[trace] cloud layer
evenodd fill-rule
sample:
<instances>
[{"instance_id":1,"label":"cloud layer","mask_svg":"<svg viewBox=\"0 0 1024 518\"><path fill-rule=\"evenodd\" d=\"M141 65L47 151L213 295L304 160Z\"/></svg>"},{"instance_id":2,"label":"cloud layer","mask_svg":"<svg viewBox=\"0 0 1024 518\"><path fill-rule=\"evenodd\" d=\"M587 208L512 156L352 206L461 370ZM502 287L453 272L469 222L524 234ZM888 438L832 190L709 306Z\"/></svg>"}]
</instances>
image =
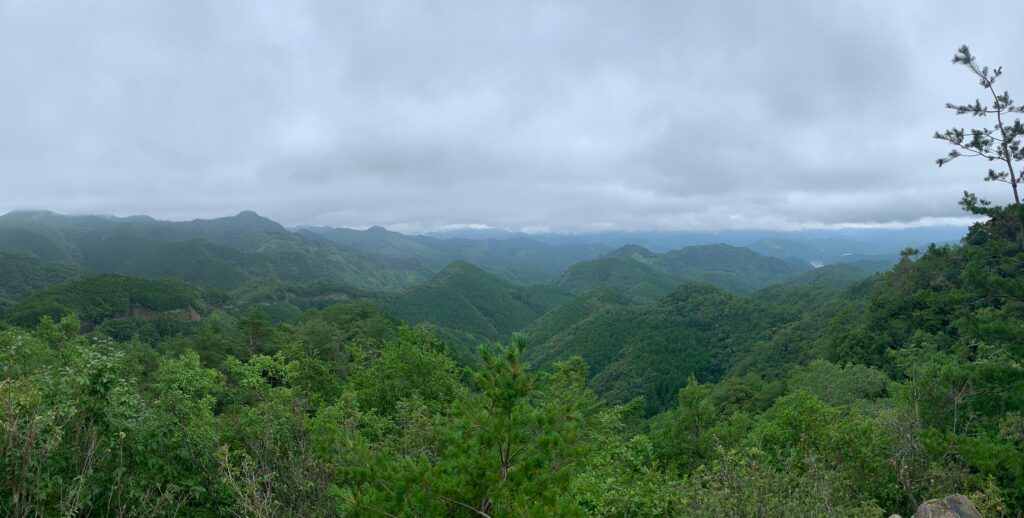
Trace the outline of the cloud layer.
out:
<instances>
[{"instance_id":1,"label":"cloud layer","mask_svg":"<svg viewBox=\"0 0 1024 518\"><path fill-rule=\"evenodd\" d=\"M556 2L423 1L187 2L50 2L39 0L0 0L0 211L36 207L75 213L145 214L172 219L219 216L250 208L286 224L377 225L409 231L477 224L531 230L780 228L948 221L962 215L955 202L966 188L1005 202L1006 190L979 181L987 164L965 161L938 169L933 163L946 149L929 135L937 129L978 122L959 119L941 108L946 101L969 101L982 93L969 75L949 62L958 45L968 42L985 63L1007 65L1001 85L1024 98L1024 67L1016 54L1024 39L1016 24L1024 10L1017 2L954 3L943 1L628 2L587 0ZM967 22L984 13L986 23Z\"/></svg>"}]
</instances>

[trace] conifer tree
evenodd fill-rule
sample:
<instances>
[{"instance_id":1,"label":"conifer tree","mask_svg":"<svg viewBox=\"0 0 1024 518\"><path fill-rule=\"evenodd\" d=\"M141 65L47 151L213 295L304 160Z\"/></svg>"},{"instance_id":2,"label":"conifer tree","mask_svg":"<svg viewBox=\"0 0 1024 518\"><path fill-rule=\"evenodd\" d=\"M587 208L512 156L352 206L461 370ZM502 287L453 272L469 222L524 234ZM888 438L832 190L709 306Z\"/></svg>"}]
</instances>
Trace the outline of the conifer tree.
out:
<instances>
[{"instance_id":1,"label":"conifer tree","mask_svg":"<svg viewBox=\"0 0 1024 518\"><path fill-rule=\"evenodd\" d=\"M955 127L934 134L934 138L949 142L954 148L944 157L938 159L937 164L941 166L959 157L982 157L995 166L987 171L984 181L1006 182L1011 188L1014 204L1020 204L1019 186L1024 179L1024 151L1021 140L1024 135L1024 126L1019 119L1009 120L1009 116L1014 113L1024 113L1024 106L1016 106L1006 90L999 94L993 86L1002 73L1001 66L994 69L978 65L968 46L962 45L954 56L952 62L968 68L978 79L980 85L992 98L991 105L983 105L978 98L971 104L946 103L946 107L960 115L968 114L977 117L995 116L995 126L967 130ZM961 204L965 210L978 214L988 214L990 202L965 191Z\"/></svg>"}]
</instances>

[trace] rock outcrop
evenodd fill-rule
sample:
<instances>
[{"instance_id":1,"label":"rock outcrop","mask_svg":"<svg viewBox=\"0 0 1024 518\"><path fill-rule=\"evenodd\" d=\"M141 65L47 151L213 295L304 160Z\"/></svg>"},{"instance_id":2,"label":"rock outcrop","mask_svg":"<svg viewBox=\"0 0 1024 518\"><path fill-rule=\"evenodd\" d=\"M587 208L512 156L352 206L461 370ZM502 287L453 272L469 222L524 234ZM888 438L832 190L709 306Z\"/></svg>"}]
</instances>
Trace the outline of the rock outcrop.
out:
<instances>
[{"instance_id":1,"label":"rock outcrop","mask_svg":"<svg viewBox=\"0 0 1024 518\"><path fill-rule=\"evenodd\" d=\"M981 514L966 496L958 494L954 494L941 499L935 499L926 501L919 506L911 518L981 518Z\"/></svg>"}]
</instances>

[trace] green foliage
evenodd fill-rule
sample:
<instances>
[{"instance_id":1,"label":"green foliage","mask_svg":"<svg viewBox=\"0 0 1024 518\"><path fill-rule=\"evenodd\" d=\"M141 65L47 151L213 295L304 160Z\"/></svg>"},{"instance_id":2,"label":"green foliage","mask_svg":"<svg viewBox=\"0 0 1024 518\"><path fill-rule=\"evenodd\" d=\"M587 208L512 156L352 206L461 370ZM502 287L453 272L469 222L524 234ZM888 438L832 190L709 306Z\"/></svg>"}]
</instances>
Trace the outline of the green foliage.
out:
<instances>
[{"instance_id":1,"label":"green foliage","mask_svg":"<svg viewBox=\"0 0 1024 518\"><path fill-rule=\"evenodd\" d=\"M545 283L556 279L565 269L578 262L598 258L609 250L603 245L575 244L550 245L527 237L507 239L483 239L479 240L458 238L442 239L425 236L407 236L378 227L373 227L364 231L336 228L301 231L303 235L321 237L343 247L388 257L412 259L435 271L440 271L453 262L464 261L471 263L511 283L522 285Z\"/></svg>"},{"instance_id":2,"label":"green foliage","mask_svg":"<svg viewBox=\"0 0 1024 518\"><path fill-rule=\"evenodd\" d=\"M859 401L878 399L885 395L889 379L885 373L877 369L861 365L848 365L841 367L823 360L814 360L807 367L796 367L787 383L792 390L805 390L830 405L851 405Z\"/></svg>"},{"instance_id":3,"label":"green foliage","mask_svg":"<svg viewBox=\"0 0 1024 518\"><path fill-rule=\"evenodd\" d=\"M657 455L665 463L685 472L697 467L708 457L713 447L711 429L718 419L717 410L711 399L711 390L708 386L698 383L692 375L686 386L679 390L677 407L674 411L661 414L652 425L652 436L655 442Z\"/></svg>"},{"instance_id":4,"label":"green foliage","mask_svg":"<svg viewBox=\"0 0 1024 518\"><path fill-rule=\"evenodd\" d=\"M207 301L211 294L194 286L175 280L151 280L106 274L81 277L43 289L4 312L4 319L24 327L31 327L43 316L58 318L74 313L85 321L95 324L111 318L136 317L146 319L161 314L180 320L192 320L198 318L198 314L206 310Z\"/></svg>"},{"instance_id":5,"label":"green foliage","mask_svg":"<svg viewBox=\"0 0 1024 518\"><path fill-rule=\"evenodd\" d=\"M123 476L141 445L133 433L144 417L144 407L133 386L121 373L124 356L102 343L90 343L76 336L77 320L67 318L56 324L45 318L35 335L13 330L0 336L0 348L5 359L0 386L0 397L4 402L0 417L3 428L1 481L5 488L0 499L0 510L6 516L116 514L132 510L161 509L178 498L176 487L147 486L135 478Z\"/></svg>"},{"instance_id":6,"label":"green foliage","mask_svg":"<svg viewBox=\"0 0 1024 518\"><path fill-rule=\"evenodd\" d=\"M810 269L810 264L801 268L777 258L764 256L746 248L720 244L687 247L664 254L653 261L655 267L678 279L707 283L737 294L747 294L768 285L777 283L791 276Z\"/></svg>"},{"instance_id":7,"label":"green foliage","mask_svg":"<svg viewBox=\"0 0 1024 518\"><path fill-rule=\"evenodd\" d=\"M868 517L884 515L883 510L876 503L861 500L830 472L810 465L807 470L791 471L781 470L772 466L765 453L755 448L722 451L719 458L707 466L702 466L684 480L681 499L688 516L705 517L732 516L835 516Z\"/></svg>"},{"instance_id":8,"label":"green foliage","mask_svg":"<svg viewBox=\"0 0 1024 518\"><path fill-rule=\"evenodd\" d=\"M532 287L526 288L514 286L466 262L456 262L437 274L429 283L413 288L391 300L386 306L398 317L411 324L429 323L444 328L457 330L467 334L472 342L503 340L527 326L547 311L571 298L569 294L552 287Z\"/></svg>"},{"instance_id":9,"label":"green foliage","mask_svg":"<svg viewBox=\"0 0 1024 518\"><path fill-rule=\"evenodd\" d=\"M579 263L569 268L557 281L558 286L574 294L581 294L600 288L609 289L622 294L637 303L650 303L661 299L673 290L679 283L676 279L642 262L630 258L608 257Z\"/></svg>"},{"instance_id":10,"label":"green foliage","mask_svg":"<svg viewBox=\"0 0 1024 518\"><path fill-rule=\"evenodd\" d=\"M615 291L605 288L600 288L584 294L556 307L539 318L522 332L532 343L541 344L546 343L562 332L589 320L602 318L603 311L619 306L627 305L631 303L629 299ZM532 359L542 358L533 352L544 352L540 349L530 350Z\"/></svg>"},{"instance_id":11,"label":"green foliage","mask_svg":"<svg viewBox=\"0 0 1024 518\"><path fill-rule=\"evenodd\" d=\"M88 216L63 216L51 213L24 212L7 214L0 219L0 250L27 253L45 260L72 261L93 272L116 273L152 278L174 278L200 285L226 290L238 289L253 279L274 279L293 284L305 284L320 281L337 281L362 289L396 291L425 280L430 272L414 260L396 259L338 247L319 239L311 239L291 232L274 222L250 212L243 212L233 217L183 222L157 221L147 217L115 218Z\"/></svg>"},{"instance_id":12,"label":"green foliage","mask_svg":"<svg viewBox=\"0 0 1024 518\"><path fill-rule=\"evenodd\" d=\"M663 254L656 254L636 245L629 245L613 252L605 258L581 262L568 269L558 281L558 285L576 294L603 287L622 293L638 303L653 302L665 296L680 284L692 281L707 283L733 293L747 294L770 285L779 283L811 268L809 264L798 266L774 257L767 257L745 248L719 244L686 247Z\"/></svg>"},{"instance_id":13,"label":"green foliage","mask_svg":"<svg viewBox=\"0 0 1024 518\"><path fill-rule=\"evenodd\" d=\"M24 228L4 226L0 225L0 252L7 254L16 254L27 255L43 261L50 261L68 263L72 262L73 256L58 241L40 232Z\"/></svg>"},{"instance_id":14,"label":"green foliage","mask_svg":"<svg viewBox=\"0 0 1024 518\"><path fill-rule=\"evenodd\" d=\"M796 286L814 286L838 289L845 288L870 275L870 273L852 264L835 264L821 267L790 278L785 281L785 285Z\"/></svg>"},{"instance_id":15,"label":"green foliage","mask_svg":"<svg viewBox=\"0 0 1024 518\"><path fill-rule=\"evenodd\" d=\"M0 309L18 301L45 287L65 281L82 273L79 269L66 263L57 263L45 262L33 256L19 253L0 252Z\"/></svg>"},{"instance_id":16,"label":"green foliage","mask_svg":"<svg viewBox=\"0 0 1024 518\"><path fill-rule=\"evenodd\" d=\"M681 485L678 479L662 470L658 464L651 439L644 435L626 436L623 416L631 410L628 405L608 409L598 414L586 431L592 447L588 455L581 461L582 469L570 486L582 511L589 516L660 516L684 514L681 499Z\"/></svg>"},{"instance_id":17,"label":"green foliage","mask_svg":"<svg viewBox=\"0 0 1024 518\"><path fill-rule=\"evenodd\" d=\"M378 351L358 351L357 365L352 376L350 385L361 408L369 410L378 415L389 417L394 415L402 403L411 400L420 401L429 412L438 413L449 407L463 393L464 388L459 382L459 373L453 360L445 354L446 345L424 331L404 327L399 330L397 339L389 341Z\"/></svg>"},{"instance_id":18,"label":"green foliage","mask_svg":"<svg viewBox=\"0 0 1024 518\"><path fill-rule=\"evenodd\" d=\"M758 301L729 294L709 286L687 283L659 303L651 306L610 306L572 326L539 345L531 355L542 368L574 355L581 355L593 369L592 385L598 394L614 403L625 403L637 396L644 396L649 414L667 409L674 401L677 392L692 374L701 380L717 381L760 340L767 338L774 329L795 316Z\"/></svg>"}]
</instances>

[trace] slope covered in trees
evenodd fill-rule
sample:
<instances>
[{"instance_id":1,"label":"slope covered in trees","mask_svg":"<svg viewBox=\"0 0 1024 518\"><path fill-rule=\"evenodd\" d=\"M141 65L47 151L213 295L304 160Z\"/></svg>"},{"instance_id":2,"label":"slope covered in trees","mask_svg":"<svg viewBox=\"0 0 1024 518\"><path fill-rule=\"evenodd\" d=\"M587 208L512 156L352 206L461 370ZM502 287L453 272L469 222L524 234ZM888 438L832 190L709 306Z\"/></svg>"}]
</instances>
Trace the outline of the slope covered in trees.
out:
<instances>
[{"instance_id":1,"label":"slope covered in trees","mask_svg":"<svg viewBox=\"0 0 1024 518\"><path fill-rule=\"evenodd\" d=\"M655 258L652 263L656 268L678 279L699 281L708 283L734 293L746 294L765 286L779 282L790 276L811 269L810 264L799 264L761 255L746 248L723 245L705 245L684 248L666 253Z\"/></svg>"},{"instance_id":2,"label":"slope covered in trees","mask_svg":"<svg viewBox=\"0 0 1024 518\"><path fill-rule=\"evenodd\" d=\"M10 253L18 253L28 255L46 261L73 262L73 256L63 246L52 238L42 233L30 229L11 226L0 226L0 251Z\"/></svg>"},{"instance_id":3,"label":"slope covered in trees","mask_svg":"<svg viewBox=\"0 0 1024 518\"><path fill-rule=\"evenodd\" d=\"M117 273L155 278L169 277L227 290L235 289L252 279L272 278L298 284L324 280L341 281L359 288L377 290L398 290L421 282L429 277L431 272L415 261L383 257L337 247L323 241L311 240L289 231L277 223L247 211L231 217L183 222L158 221L147 217L118 218L91 216L65 216L47 212L14 212L0 217L0 247L6 246L50 260L70 258L88 270L103 273ZM24 235L34 236L35 241L28 240ZM35 243L42 240L48 247ZM4 237L10 237L7 246Z\"/></svg>"},{"instance_id":4,"label":"slope covered in trees","mask_svg":"<svg viewBox=\"0 0 1024 518\"><path fill-rule=\"evenodd\" d=\"M579 263L571 267L556 281L556 285L574 294L581 294L599 288L610 289L625 296L634 302L643 303L654 302L671 292L680 282L675 278L644 262L628 257L613 256Z\"/></svg>"},{"instance_id":5,"label":"slope covered in trees","mask_svg":"<svg viewBox=\"0 0 1024 518\"><path fill-rule=\"evenodd\" d=\"M7 306L47 286L67 280L80 274L81 270L75 266L65 263L46 262L35 256L19 253L0 252L0 308Z\"/></svg>"},{"instance_id":6,"label":"slope covered in trees","mask_svg":"<svg viewBox=\"0 0 1024 518\"><path fill-rule=\"evenodd\" d=\"M549 286L522 287L513 285L468 263L462 261L453 263L437 274L427 283L385 299L385 307L399 318L412 324L426 324L440 328L442 335L462 345L471 347L483 342L504 340L525 327L551 309L569 300L571 295L555 287Z\"/></svg>"},{"instance_id":7,"label":"slope covered in trees","mask_svg":"<svg viewBox=\"0 0 1024 518\"><path fill-rule=\"evenodd\" d=\"M867 265L863 268L854 263L842 263L838 264L828 265L786 279L783 284L791 286L813 286L837 288L843 288L851 285L875 272L871 265Z\"/></svg>"},{"instance_id":8,"label":"slope covered in trees","mask_svg":"<svg viewBox=\"0 0 1024 518\"><path fill-rule=\"evenodd\" d=\"M545 283L555 279L568 267L580 261L598 258L611 250L604 244L549 244L525 237L518 237L510 239L478 239L450 238L442 239L426 236L408 236L378 227L373 227L364 231L333 228L316 228L302 231L307 234L320 236L336 244L349 248L388 257L414 259L433 271L439 271L454 261L466 261L515 284L536 284Z\"/></svg>"},{"instance_id":9,"label":"slope covered in trees","mask_svg":"<svg viewBox=\"0 0 1024 518\"><path fill-rule=\"evenodd\" d=\"M776 284L812 269L810 264L764 256L746 248L719 244L692 246L659 254L637 245L628 245L611 252L605 258L577 263L566 271L556 284L574 293L582 293L602 286L620 292L638 302L652 302L665 296L680 284L690 281L704 282L734 293L747 294L769 285Z\"/></svg>"},{"instance_id":10,"label":"slope covered in trees","mask_svg":"<svg viewBox=\"0 0 1024 518\"><path fill-rule=\"evenodd\" d=\"M542 368L578 355L591 367L592 385L599 396L616 403L624 403L637 396L644 396L650 413L666 409L675 400L675 395L692 374L705 382L719 380L737 360L750 351L755 343L768 338L776 328L793 318L792 314L756 300L733 295L708 285L688 283L683 285L659 302L645 306L606 305L598 317L583 319L544 341L535 343L529 356Z\"/></svg>"},{"instance_id":11,"label":"slope covered in trees","mask_svg":"<svg viewBox=\"0 0 1024 518\"><path fill-rule=\"evenodd\" d=\"M224 303L224 294L213 293L177 280L152 280L109 274L84 276L43 289L3 312L4 319L14 324L31 327L44 316L57 319L73 314L92 325L108 319L150 313L174 314L181 320L192 320L206 310L209 301Z\"/></svg>"}]
</instances>

